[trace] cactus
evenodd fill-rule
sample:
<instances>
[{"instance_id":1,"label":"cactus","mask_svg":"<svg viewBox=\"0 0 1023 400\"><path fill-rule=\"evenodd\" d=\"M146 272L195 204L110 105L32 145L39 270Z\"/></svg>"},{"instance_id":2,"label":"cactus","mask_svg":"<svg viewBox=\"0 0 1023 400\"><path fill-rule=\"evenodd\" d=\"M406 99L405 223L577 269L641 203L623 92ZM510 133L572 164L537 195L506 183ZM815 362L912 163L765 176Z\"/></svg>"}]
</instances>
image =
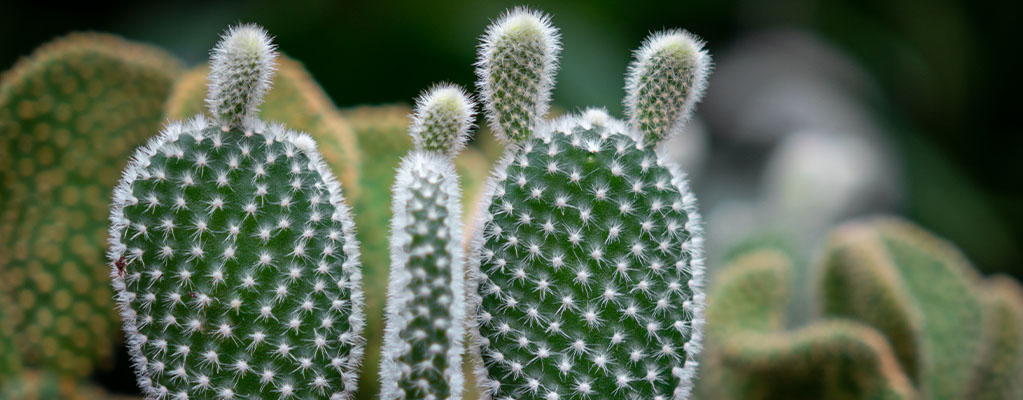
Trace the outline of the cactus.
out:
<instances>
[{"instance_id":1,"label":"cactus","mask_svg":"<svg viewBox=\"0 0 1023 400\"><path fill-rule=\"evenodd\" d=\"M208 107L212 120L200 114L186 123L173 122L135 154L114 192L111 220L109 256L114 286L139 384L147 398L350 398L356 387L357 370L362 356L362 298L359 253L352 221L339 184L320 157L310 136L259 120L256 113L271 80L275 50L264 29L244 24L228 30L212 53Z\"/></svg>"},{"instance_id":2,"label":"cactus","mask_svg":"<svg viewBox=\"0 0 1023 400\"><path fill-rule=\"evenodd\" d=\"M385 294L388 286L389 253L388 242L388 230L391 214L393 175L402 157L413 147L409 133L409 108L398 105L366 106L345 110L342 114L355 131L359 139L360 153L365 160L373 160L364 164L359 184L363 186L363 195L354 202L354 214L358 227L358 238L362 245L367 324L367 355L360 379L358 398L365 399L376 398L379 382L377 366L383 339ZM463 219L467 224L471 221L473 206L480 196L489 166L487 158L471 146L467 146L454 160L465 194L462 200L463 207L468 210Z\"/></svg>"},{"instance_id":3,"label":"cactus","mask_svg":"<svg viewBox=\"0 0 1023 400\"><path fill-rule=\"evenodd\" d=\"M57 374L32 370L21 373L16 378L0 386L0 399L23 400L39 399L44 400L52 399L71 400L127 400L127 397L114 395L93 384L77 380L69 376L61 376Z\"/></svg>"},{"instance_id":4,"label":"cactus","mask_svg":"<svg viewBox=\"0 0 1023 400\"><path fill-rule=\"evenodd\" d=\"M984 306L984 318L982 344L979 355L976 360L969 386L964 392L962 398L989 400L1002 399L1006 400L1023 398L1023 382L1020 378L1023 374L1023 290L1017 281L1005 276L997 276L984 282L980 291L980 298Z\"/></svg>"},{"instance_id":5,"label":"cactus","mask_svg":"<svg viewBox=\"0 0 1023 400\"><path fill-rule=\"evenodd\" d=\"M862 321L877 328L891 341L902 366L927 399L956 399L968 381L975 357L980 349L982 306L975 287L978 278L968 263L952 245L907 222L891 218L877 218L849 223L834 230L829 240L820 273L822 309L825 315L846 317Z\"/></svg>"},{"instance_id":6,"label":"cactus","mask_svg":"<svg viewBox=\"0 0 1023 400\"><path fill-rule=\"evenodd\" d=\"M15 334L13 321L9 318L10 312L10 306L6 303L5 299L0 298L0 387L13 376L21 372L21 359L12 340Z\"/></svg>"},{"instance_id":7,"label":"cactus","mask_svg":"<svg viewBox=\"0 0 1023 400\"><path fill-rule=\"evenodd\" d=\"M414 148L400 163L393 191L393 217L391 227L391 266L388 291L387 324L381 366L382 399L460 399L463 385L462 363L465 305L461 208L461 195L453 158L464 147L473 118L473 105L461 89L451 86L438 86L421 96L417 104L410 129Z\"/></svg>"},{"instance_id":8,"label":"cactus","mask_svg":"<svg viewBox=\"0 0 1023 400\"><path fill-rule=\"evenodd\" d=\"M318 148L326 162L346 187L346 194L349 201L355 201L360 194L359 187L356 183L361 163L360 153L357 148L357 139L353 130L340 114L329 98L298 61L283 56L278 59L277 69L271 88L265 97L260 116L266 120L280 121L297 130L309 133L319 144ZM204 100L207 96L209 68L204 64L186 72L177 82L165 106L165 115L172 120L183 120L197 114L206 112Z\"/></svg>"},{"instance_id":9,"label":"cactus","mask_svg":"<svg viewBox=\"0 0 1023 400\"><path fill-rule=\"evenodd\" d=\"M855 321L843 320L823 320L789 331L785 329L786 309L792 295L792 261L785 251L763 244L759 246L743 246L746 250L736 254L716 276L708 297L707 320L707 347L698 391L702 398L721 399L823 398L834 399L915 399L915 390L901 370L890 346L878 331Z\"/></svg>"},{"instance_id":10,"label":"cactus","mask_svg":"<svg viewBox=\"0 0 1023 400\"><path fill-rule=\"evenodd\" d=\"M680 130L704 86L709 62L700 42L684 31L669 31L648 37L628 73L626 105L628 125L597 109L545 122L559 47L558 34L545 14L517 8L501 18L488 29L481 42L477 73L482 101L491 130L508 146L489 182L481 204L471 249L468 297L475 310L474 347L482 367L476 374L485 395L500 399L582 399L591 398L650 399L687 398L692 385L701 343L704 295L701 221L683 172L653 151L656 145Z\"/></svg>"},{"instance_id":11,"label":"cactus","mask_svg":"<svg viewBox=\"0 0 1023 400\"><path fill-rule=\"evenodd\" d=\"M27 365L51 369L65 375L86 376L97 367L111 365L115 341L119 341L117 313L114 308L103 255L107 224L105 217L109 204L107 198L130 151L158 128L161 121L160 109L180 68L176 59L160 50L105 34L71 34L45 45L4 74L0 86L0 280L0 296L12 305L4 319L13 324L11 341Z\"/></svg>"}]
</instances>

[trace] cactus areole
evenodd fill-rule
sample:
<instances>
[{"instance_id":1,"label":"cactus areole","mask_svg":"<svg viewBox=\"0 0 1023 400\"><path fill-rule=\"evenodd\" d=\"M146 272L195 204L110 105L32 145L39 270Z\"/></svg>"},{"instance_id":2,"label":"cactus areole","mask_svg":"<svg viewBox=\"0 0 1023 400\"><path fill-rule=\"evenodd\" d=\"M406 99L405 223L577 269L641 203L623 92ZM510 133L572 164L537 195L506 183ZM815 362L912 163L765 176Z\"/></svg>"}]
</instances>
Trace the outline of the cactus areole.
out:
<instances>
[{"instance_id":1,"label":"cactus areole","mask_svg":"<svg viewBox=\"0 0 1023 400\"><path fill-rule=\"evenodd\" d=\"M141 388L148 398L188 399L203 398L235 399L284 398L348 399L354 391L363 349L360 333L363 325L360 262L354 227L338 181L331 174L309 136L255 118L272 76L275 50L264 30L247 24L228 30L212 54L208 104L213 120L198 116L185 123L173 122L134 155L114 193L109 258L130 351Z\"/></svg>"},{"instance_id":2,"label":"cactus areole","mask_svg":"<svg viewBox=\"0 0 1023 400\"><path fill-rule=\"evenodd\" d=\"M471 249L469 299L476 306L475 343L482 366L477 373L488 396L497 399L676 399L689 397L695 373L703 323L703 265L701 221L683 172L654 151L657 144L680 130L704 86L709 60L698 41L680 30L653 35L641 48L627 78L627 124L595 109L551 121L541 120L550 95L559 37L546 16L518 8L496 22L483 38L478 65L482 101L492 127L509 146L488 185Z\"/></svg>"}]
</instances>

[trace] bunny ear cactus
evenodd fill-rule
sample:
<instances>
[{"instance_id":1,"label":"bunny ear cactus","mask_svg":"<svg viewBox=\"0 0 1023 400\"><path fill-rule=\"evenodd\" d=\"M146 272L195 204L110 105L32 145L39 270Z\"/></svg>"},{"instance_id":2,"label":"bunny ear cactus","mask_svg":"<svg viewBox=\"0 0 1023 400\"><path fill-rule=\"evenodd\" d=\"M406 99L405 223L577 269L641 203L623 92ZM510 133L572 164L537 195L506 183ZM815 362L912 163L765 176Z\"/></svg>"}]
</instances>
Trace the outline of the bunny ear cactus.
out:
<instances>
[{"instance_id":1,"label":"bunny ear cactus","mask_svg":"<svg viewBox=\"0 0 1023 400\"><path fill-rule=\"evenodd\" d=\"M358 227L358 238L361 244L366 298L367 332L366 358L360 379L358 398L376 398L380 382L377 368L384 334L384 305L388 288L388 271L391 263L388 242L388 236L392 213L392 192L394 171L398 168L401 160L413 147L412 139L409 134L409 108L401 105L385 105L381 106L363 106L343 111L342 115L357 134L361 157L366 160L373 160L363 165L359 182L363 190L362 195L354 201L354 214ZM462 220L469 223L490 166L489 160L479 151L471 146L466 146L454 158L455 168L465 193L461 205L468 211Z\"/></svg>"},{"instance_id":2,"label":"bunny ear cactus","mask_svg":"<svg viewBox=\"0 0 1023 400\"><path fill-rule=\"evenodd\" d=\"M111 364L118 322L103 256L109 194L130 151L145 140L161 123L160 108L180 70L177 60L163 51L104 34L73 34L43 46L3 75L0 91L0 281L0 303L10 304L0 325L10 324L10 344L27 365L54 370L64 375L87 376L98 366Z\"/></svg>"},{"instance_id":3,"label":"bunny ear cactus","mask_svg":"<svg viewBox=\"0 0 1023 400\"><path fill-rule=\"evenodd\" d=\"M460 399L463 385L462 363L465 305L461 207L461 195L453 158L464 146L473 118L473 104L458 87L440 86L432 89L419 99L410 128L414 149L402 160L394 186L391 249L391 267L388 292L387 323L381 369L382 399Z\"/></svg>"},{"instance_id":4,"label":"bunny ear cactus","mask_svg":"<svg viewBox=\"0 0 1023 400\"><path fill-rule=\"evenodd\" d=\"M343 183L349 183L345 190L350 202L359 197L358 175L362 159L357 147L357 139L353 130L340 114L324 91L313 79L301 63L281 55L277 60L277 67L270 90L266 93L258 115L267 120L282 122L299 131L306 132L318 142L318 148L327 164ZM170 120L182 120L206 111L205 101L208 89L209 66L203 65L185 72L177 82L165 106L165 114Z\"/></svg>"},{"instance_id":5,"label":"bunny ear cactus","mask_svg":"<svg viewBox=\"0 0 1023 400\"><path fill-rule=\"evenodd\" d=\"M844 320L817 321L793 331L785 330L786 309L792 295L792 261L785 251L768 245L750 246L733 257L716 276L708 297L707 320L707 347L699 389L700 398L724 399L826 398L831 399L912 399L916 397L912 385L900 369L892 349L878 331L854 321Z\"/></svg>"},{"instance_id":6,"label":"bunny ear cactus","mask_svg":"<svg viewBox=\"0 0 1023 400\"><path fill-rule=\"evenodd\" d=\"M477 64L481 97L491 129L509 145L492 176L481 204L470 256L472 280L468 293L476 314L474 334L482 367L477 374L487 396L499 399L679 399L689 397L701 346L704 295L701 221L683 172L654 151L656 145L679 130L704 86L709 60L700 42L681 30L656 34L645 42L628 74L627 125L597 109L545 122L559 47L558 34L546 15L517 8L495 22L483 37Z\"/></svg>"},{"instance_id":7,"label":"bunny ear cactus","mask_svg":"<svg viewBox=\"0 0 1023 400\"><path fill-rule=\"evenodd\" d=\"M110 233L110 265L130 351L141 388L150 398L300 398L349 399L354 391L363 350L361 272L354 226L339 185L318 153L313 138L258 119L256 114L273 76L275 49L263 28L243 24L228 30L212 53L208 110L213 119L198 115L187 123L171 122L162 133L136 152L114 193Z\"/></svg>"},{"instance_id":8,"label":"bunny ear cactus","mask_svg":"<svg viewBox=\"0 0 1023 400\"><path fill-rule=\"evenodd\" d=\"M935 399L956 399L969 379L976 355L981 347L983 307L975 287L978 277L960 253L950 244L907 222L891 218L876 218L849 223L834 230L830 238L820 272L822 307L825 315L846 317L865 322L881 331L892 344L905 371L915 382L924 397Z\"/></svg>"}]
</instances>

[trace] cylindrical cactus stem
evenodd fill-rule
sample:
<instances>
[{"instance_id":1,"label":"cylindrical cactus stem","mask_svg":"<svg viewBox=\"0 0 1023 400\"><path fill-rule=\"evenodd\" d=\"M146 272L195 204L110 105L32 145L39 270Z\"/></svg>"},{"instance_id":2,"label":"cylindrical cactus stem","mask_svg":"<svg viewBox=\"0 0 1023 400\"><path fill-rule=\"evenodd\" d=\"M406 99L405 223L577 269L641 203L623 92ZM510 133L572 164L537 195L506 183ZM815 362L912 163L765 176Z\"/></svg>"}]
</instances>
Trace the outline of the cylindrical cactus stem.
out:
<instances>
[{"instance_id":1,"label":"cylindrical cactus stem","mask_svg":"<svg viewBox=\"0 0 1023 400\"><path fill-rule=\"evenodd\" d=\"M688 32L681 30L670 30L650 35L637 52L626 78L626 97L624 102L629 123L639 131L645 144L656 145L671 136L681 132L695 105L703 95L710 66L710 56L702 49L703 43Z\"/></svg>"},{"instance_id":2,"label":"cylindrical cactus stem","mask_svg":"<svg viewBox=\"0 0 1023 400\"><path fill-rule=\"evenodd\" d=\"M510 144L492 177L480 206L469 262L468 298L476 313L472 327L475 353L482 365L477 374L487 398L508 399L679 399L689 397L695 375L703 327L703 264L701 219L684 173L639 138L640 126L629 126L597 108L549 122L541 120L547 105L557 49L557 35L546 16L519 8L493 24L484 36L478 64L482 99L493 129ZM656 96L679 95L670 104L693 103L694 91L666 91Z\"/></svg>"},{"instance_id":3,"label":"cylindrical cactus stem","mask_svg":"<svg viewBox=\"0 0 1023 400\"><path fill-rule=\"evenodd\" d=\"M230 29L213 54L209 107L217 122L198 115L187 123L172 123L134 155L114 193L111 215L110 258L113 282L139 383L148 398L193 399L198 398L243 399L282 398L351 399L363 353L361 269L354 225L340 189L309 136L259 121L254 112L272 74L273 47L262 28L241 26Z\"/></svg>"},{"instance_id":4,"label":"cylindrical cactus stem","mask_svg":"<svg viewBox=\"0 0 1023 400\"><path fill-rule=\"evenodd\" d=\"M391 248L391 267L388 291L387 320L381 365L382 399L460 399L464 379L461 369L464 330L465 300L463 270L462 229L459 181L453 158L466 141L473 117L473 104L461 90L452 86L437 86L419 98L410 129L414 145L413 151L402 160L393 189L393 210Z\"/></svg>"},{"instance_id":5,"label":"cylindrical cactus stem","mask_svg":"<svg viewBox=\"0 0 1023 400\"><path fill-rule=\"evenodd\" d=\"M560 38L557 29L551 25L549 16L523 8L516 8L506 14L488 28L479 47L479 60L477 64L478 86L490 127L500 139L506 143L518 142L529 138L547 113L557 65L557 58L560 51Z\"/></svg>"}]
</instances>

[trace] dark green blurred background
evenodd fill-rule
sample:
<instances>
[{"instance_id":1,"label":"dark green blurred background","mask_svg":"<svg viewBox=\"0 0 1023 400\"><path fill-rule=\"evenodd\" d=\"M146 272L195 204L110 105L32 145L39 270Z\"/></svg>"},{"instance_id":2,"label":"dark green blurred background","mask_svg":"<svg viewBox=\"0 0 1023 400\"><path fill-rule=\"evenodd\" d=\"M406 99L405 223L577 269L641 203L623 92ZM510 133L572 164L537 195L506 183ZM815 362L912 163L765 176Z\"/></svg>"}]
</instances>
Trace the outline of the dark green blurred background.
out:
<instances>
[{"instance_id":1,"label":"dark green blurred background","mask_svg":"<svg viewBox=\"0 0 1023 400\"><path fill-rule=\"evenodd\" d=\"M78 2L58 6L42 1L0 5L0 65L4 70L41 43L71 31L88 30L111 32L166 48L191 64L203 62L222 29L238 21L262 23L275 37L282 51L303 62L339 106L410 101L420 90L439 80L472 86L476 40L490 21L511 5L526 4L550 12L562 32L564 48L554 101L561 109L572 110L589 105L605 105L614 113L621 113L622 79L631 51L650 30L681 26L705 38L712 55L722 54L737 39L758 32L783 28L806 32L848 56L866 72L879 90L867 103L894 144L903 170L904 198L897 210L960 245L981 271L1023 275L1023 184L1023 142L1018 121L1021 66L1019 52L1021 1L957 2L944 0L786 1L590 1L512 2L453 1L341 2L292 0L245 2L182 2L155 4ZM711 141L719 141L711 125ZM710 87L720 84L712 74Z\"/></svg>"}]
</instances>

